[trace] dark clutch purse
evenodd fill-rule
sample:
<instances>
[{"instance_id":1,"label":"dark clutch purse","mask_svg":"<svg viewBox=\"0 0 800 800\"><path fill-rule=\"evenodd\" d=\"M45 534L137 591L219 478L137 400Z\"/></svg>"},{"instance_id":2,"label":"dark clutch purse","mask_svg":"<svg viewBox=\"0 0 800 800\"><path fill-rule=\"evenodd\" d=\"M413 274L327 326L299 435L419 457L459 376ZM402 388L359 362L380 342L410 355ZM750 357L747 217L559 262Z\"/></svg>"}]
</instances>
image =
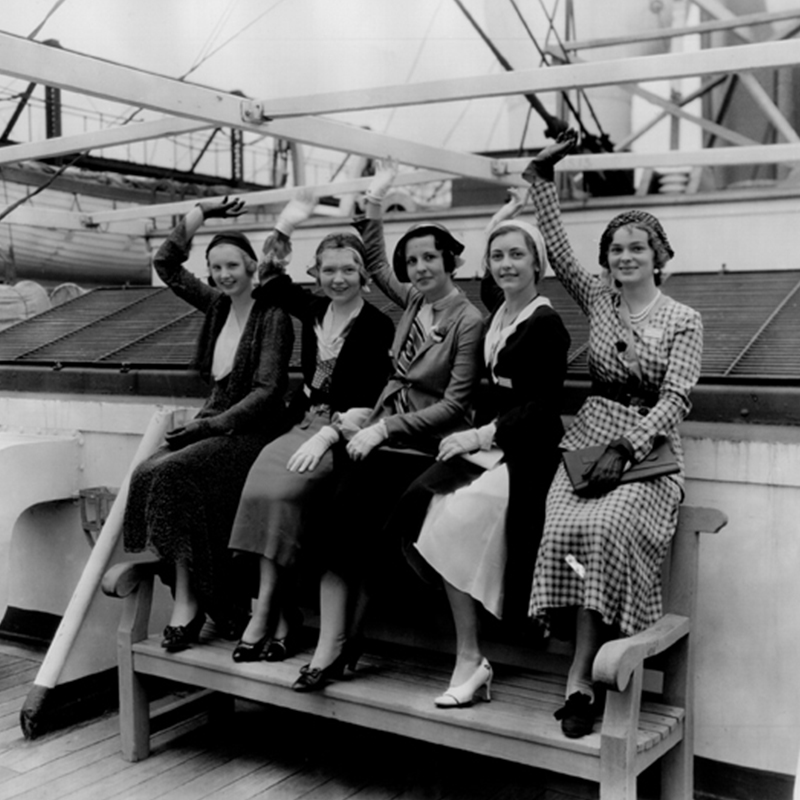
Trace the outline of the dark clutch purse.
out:
<instances>
[{"instance_id":1,"label":"dark clutch purse","mask_svg":"<svg viewBox=\"0 0 800 800\"><path fill-rule=\"evenodd\" d=\"M664 437L657 437L654 441L654 445L651 451L642 461L627 467L621 479L621 483L646 480L679 472L680 468L675 454L668 439ZM605 445L597 445L591 447L570 451L565 451L562 455L565 467L574 489L578 494L589 484L585 477L590 468L605 451Z\"/></svg>"}]
</instances>

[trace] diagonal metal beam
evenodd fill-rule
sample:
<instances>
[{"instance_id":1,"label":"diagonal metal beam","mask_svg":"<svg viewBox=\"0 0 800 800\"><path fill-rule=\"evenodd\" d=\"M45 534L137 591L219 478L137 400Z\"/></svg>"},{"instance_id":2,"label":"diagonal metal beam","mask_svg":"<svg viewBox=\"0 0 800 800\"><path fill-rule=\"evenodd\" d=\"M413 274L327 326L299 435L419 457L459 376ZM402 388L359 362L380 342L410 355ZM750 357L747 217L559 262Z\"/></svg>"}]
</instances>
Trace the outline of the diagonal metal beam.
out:
<instances>
[{"instance_id":1,"label":"diagonal metal beam","mask_svg":"<svg viewBox=\"0 0 800 800\"><path fill-rule=\"evenodd\" d=\"M624 140L618 144L616 149L621 150L625 149L637 139L668 116L670 112L664 111L655 116L645 124L641 126ZM696 91L682 98L679 104L682 106L714 89L721 82L738 81L739 74L733 73L725 78L721 78L706 84ZM794 36L800 29L800 23L795 23L772 37L769 41L779 41Z\"/></svg>"},{"instance_id":2,"label":"diagonal metal beam","mask_svg":"<svg viewBox=\"0 0 800 800\"><path fill-rule=\"evenodd\" d=\"M231 94L60 49L52 48L0 31L0 73L114 101L156 110L172 115L202 120L209 125L240 128L338 151L358 153L377 158L392 156L402 163L500 183L491 159L403 140L369 131L355 126L319 118L280 120L268 123L251 113L252 102ZM77 141L76 150L84 150L84 145Z\"/></svg>"},{"instance_id":3,"label":"diagonal metal beam","mask_svg":"<svg viewBox=\"0 0 800 800\"><path fill-rule=\"evenodd\" d=\"M185 134L213 127L206 123L193 120L169 117L158 120L138 123L76 135L58 137L37 142L13 145L0 148L0 165L35 159L49 158L87 150L103 148L179 134Z\"/></svg>"},{"instance_id":4,"label":"diagonal metal beam","mask_svg":"<svg viewBox=\"0 0 800 800\"><path fill-rule=\"evenodd\" d=\"M757 105L780 134L789 142L800 142L800 137L791 124L777 106L759 81L750 73L740 73L739 79Z\"/></svg>"},{"instance_id":5,"label":"diagonal metal beam","mask_svg":"<svg viewBox=\"0 0 800 800\"><path fill-rule=\"evenodd\" d=\"M800 137L792 126L754 75L746 72L739 75L740 81L757 105L780 134L789 142L795 142L800 141ZM738 19L737 15L732 12L717 0L691 0L697 5L711 15L721 20L733 21ZM753 34L748 30L736 31L740 37L749 42L755 41Z\"/></svg>"},{"instance_id":6,"label":"diagonal metal beam","mask_svg":"<svg viewBox=\"0 0 800 800\"><path fill-rule=\"evenodd\" d=\"M621 87L632 94L640 97L655 105L659 106L669 113L673 118L679 118L697 125L701 128L731 143L746 146L756 146L762 144L757 140L753 139L712 121L686 112L678 105L668 101L654 93L637 86L627 84Z\"/></svg>"},{"instance_id":7,"label":"diagonal metal beam","mask_svg":"<svg viewBox=\"0 0 800 800\"><path fill-rule=\"evenodd\" d=\"M702 34L772 23L800 17L800 9L792 9L783 11L754 13L725 19L719 19L681 28L668 28L646 31L628 35L588 40L575 40L563 42L563 50L568 52L631 44L649 41L658 41L692 35Z\"/></svg>"},{"instance_id":8,"label":"diagonal metal beam","mask_svg":"<svg viewBox=\"0 0 800 800\"><path fill-rule=\"evenodd\" d=\"M660 116L659 120L669 115L680 118L695 124L720 138L735 144L746 145L758 145L762 143L751 138L711 121L684 111L681 105L671 102L656 94L635 84L627 83L619 85L621 89L633 95L639 96L652 104L660 107L667 113ZM550 56L559 59L563 58L556 47L550 46L546 51ZM615 146L615 150L622 150L633 141L629 138L625 140L625 146L619 145ZM576 57L571 63L591 63ZM688 97L686 102L691 101Z\"/></svg>"},{"instance_id":9,"label":"diagonal metal beam","mask_svg":"<svg viewBox=\"0 0 800 800\"><path fill-rule=\"evenodd\" d=\"M265 116L270 117L316 114L435 103L478 98L563 90L676 78L794 65L800 62L800 41L782 41L735 46L684 53L675 53L565 65L552 69L538 69L412 84L259 101Z\"/></svg>"}]
</instances>

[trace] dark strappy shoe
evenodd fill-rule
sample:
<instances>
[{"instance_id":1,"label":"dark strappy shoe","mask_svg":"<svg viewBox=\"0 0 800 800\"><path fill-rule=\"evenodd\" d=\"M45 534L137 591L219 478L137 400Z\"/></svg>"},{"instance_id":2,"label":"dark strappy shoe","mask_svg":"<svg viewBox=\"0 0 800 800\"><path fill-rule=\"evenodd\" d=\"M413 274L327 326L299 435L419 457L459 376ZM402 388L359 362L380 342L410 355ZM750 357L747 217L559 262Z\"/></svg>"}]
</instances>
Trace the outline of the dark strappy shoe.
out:
<instances>
[{"instance_id":1,"label":"dark strappy shoe","mask_svg":"<svg viewBox=\"0 0 800 800\"><path fill-rule=\"evenodd\" d=\"M187 649L193 644L198 642L200 633L205 623L206 617L204 611L198 611L195 617L186 625L174 626L169 625L165 627L161 644L162 647L169 652L178 652Z\"/></svg>"},{"instance_id":2,"label":"dark strappy shoe","mask_svg":"<svg viewBox=\"0 0 800 800\"><path fill-rule=\"evenodd\" d=\"M233 661L238 663L249 662L254 662L261 659L268 641L270 637L269 632L254 643L251 643L240 640L232 652L232 657Z\"/></svg>"}]
</instances>

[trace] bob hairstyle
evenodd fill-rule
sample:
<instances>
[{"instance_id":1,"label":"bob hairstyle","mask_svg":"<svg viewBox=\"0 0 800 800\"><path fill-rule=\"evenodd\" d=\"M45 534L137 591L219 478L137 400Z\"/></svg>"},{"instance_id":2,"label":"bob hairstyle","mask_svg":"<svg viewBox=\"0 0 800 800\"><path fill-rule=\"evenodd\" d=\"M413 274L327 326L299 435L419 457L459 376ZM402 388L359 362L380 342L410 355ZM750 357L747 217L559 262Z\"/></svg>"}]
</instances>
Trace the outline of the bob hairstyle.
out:
<instances>
[{"instance_id":1,"label":"bob hairstyle","mask_svg":"<svg viewBox=\"0 0 800 800\"><path fill-rule=\"evenodd\" d=\"M406 244L412 239L432 235L436 249L441 252L445 269L448 274L452 274L463 262L460 256L464 249L464 245L452 235L444 225L436 222L427 222L414 225L402 236L395 247L392 260L394 271L399 281L409 283L406 261Z\"/></svg>"},{"instance_id":2,"label":"bob hairstyle","mask_svg":"<svg viewBox=\"0 0 800 800\"><path fill-rule=\"evenodd\" d=\"M337 232L326 235L320 242L316 250L312 264L307 268L307 273L319 281L322 254L329 250L351 250L359 269L360 279L362 287L367 284L369 277L366 271L366 249L360 237L353 233Z\"/></svg>"},{"instance_id":3,"label":"bob hairstyle","mask_svg":"<svg viewBox=\"0 0 800 800\"><path fill-rule=\"evenodd\" d=\"M207 265L210 267L209 258L211 251L217 247L223 245L231 245L237 247L242 253L246 274L251 276L256 273L258 266L258 260L254 250L249 240L243 233L236 231L230 231L214 235L205 252ZM209 275L208 282L212 287L216 285L212 277Z\"/></svg>"}]
</instances>

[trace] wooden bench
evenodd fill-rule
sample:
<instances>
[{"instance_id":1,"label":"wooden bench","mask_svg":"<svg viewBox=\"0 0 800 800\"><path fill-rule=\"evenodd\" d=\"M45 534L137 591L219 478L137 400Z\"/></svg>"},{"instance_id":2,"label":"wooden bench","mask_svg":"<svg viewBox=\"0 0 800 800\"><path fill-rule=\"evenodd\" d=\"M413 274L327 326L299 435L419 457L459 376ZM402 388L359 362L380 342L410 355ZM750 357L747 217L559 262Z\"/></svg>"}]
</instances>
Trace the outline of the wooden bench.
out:
<instances>
[{"instance_id":1,"label":"wooden bench","mask_svg":"<svg viewBox=\"0 0 800 800\"><path fill-rule=\"evenodd\" d=\"M156 676L212 691L218 704L231 708L236 697L293 709L598 782L602 800L635 799L637 775L660 759L663 797L672 800L691 799L693 783L693 676L691 622L696 596L699 532L718 532L726 523L726 516L717 510L683 506L670 554L664 566L664 616L655 626L635 636L606 643L595 660L594 678L609 687L604 714L591 735L574 741L564 737L552 713L563 703L568 656L546 653L501 661L490 653L495 671L491 703L463 709L437 709L431 699L446 686L452 666L452 653L372 639L356 673L313 694L300 694L290 689L301 665L311 659L311 630L306 651L282 663L235 664L231 659L232 643L214 638L212 626L207 625L198 646L170 655L160 646L161 635L147 635L156 563L118 563L106 575L102 586L107 595L126 598L118 639L122 757L133 762L149 756L151 715L143 678ZM187 706L208 695L208 690L184 701Z\"/></svg>"}]
</instances>

